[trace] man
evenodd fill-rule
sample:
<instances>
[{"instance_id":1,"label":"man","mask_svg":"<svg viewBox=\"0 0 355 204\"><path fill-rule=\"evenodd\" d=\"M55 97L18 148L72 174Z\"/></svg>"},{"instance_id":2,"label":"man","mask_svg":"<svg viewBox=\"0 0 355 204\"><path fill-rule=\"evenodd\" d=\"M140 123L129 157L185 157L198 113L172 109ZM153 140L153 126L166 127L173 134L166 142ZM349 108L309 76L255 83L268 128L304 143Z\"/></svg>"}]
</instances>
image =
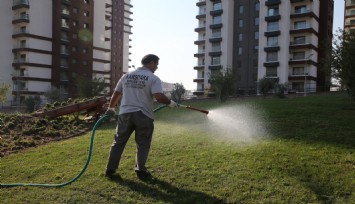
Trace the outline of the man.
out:
<instances>
[{"instance_id":1,"label":"man","mask_svg":"<svg viewBox=\"0 0 355 204\"><path fill-rule=\"evenodd\" d=\"M136 151L136 159L135 170L139 179L144 180L150 179L151 175L147 170L145 166L148 156L154 127L153 102L153 97L159 102L173 108L178 106L175 102L169 99L163 94L160 79L153 73L158 69L159 59L157 55L149 54L142 58L141 62L143 66L135 70L124 75L117 84L110 101L109 107L106 113L111 115L115 113L115 107L118 103L121 100L116 131L112 145L110 150L108 162L106 168L105 176L112 178L118 168L122 153L131 134L135 131Z\"/></svg>"}]
</instances>

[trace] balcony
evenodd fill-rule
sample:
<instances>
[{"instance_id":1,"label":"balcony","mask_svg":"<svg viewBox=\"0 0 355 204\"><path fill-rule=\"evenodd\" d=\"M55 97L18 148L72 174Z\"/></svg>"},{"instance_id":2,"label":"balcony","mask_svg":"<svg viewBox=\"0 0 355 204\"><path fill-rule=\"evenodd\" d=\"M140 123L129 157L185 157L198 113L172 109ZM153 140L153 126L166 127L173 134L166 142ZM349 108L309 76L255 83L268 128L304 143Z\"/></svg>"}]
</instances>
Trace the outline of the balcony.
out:
<instances>
[{"instance_id":1,"label":"balcony","mask_svg":"<svg viewBox=\"0 0 355 204\"><path fill-rule=\"evenodd\" d=\"M13 3L12 10L14 10L22 8L27 8L31 7L29 5L29 0L13 0Z\"/></svg>"},{"instance_id":2,"label":"balcony","mask_svg":"<svg viewBox=\"0 0 355 204\"><path fill-rule=\"evenodd\" d=\"M265 3L266 6L273 6L281 4L281 0L267 0Z\"/></svg>"},{"instance_id":3,"label":"balcony","mask_svg":"<svg viewBox=\"0 0 355 204\"><path fill-rule=\"evenodd\" d=\"M222 69L222 65L220 64L212 64L214 65L210 65L207 67L211 70L218 70Z\"/></svg>"},{"instance_id":4,"label":"balcony","mask_svg":"<svg viewBox=\"0 0 355 204\"><path fill-rule=\"evenodd\" d=\"M309 17L313 18L317 21L319 22L319 18L313 11L309 10L299 10L301 11L296 11L290 15L291 20L292 19L299 18Z\"/></svg>"},{"instance_id":5,"label":"balcony","mask_svg":"<svg viewBox=\"0 0 355 204\"><path fill-rule=\"evenodd\" d=\"M27 23L31 22L29 20L29 15L27 14L22 14L14 16L12 23L12 24L23 23Z\"/></svg>"},{"instance_id":6,"label":"balcony","mask_svg":"<svg viewBox=\"0 0 355 204\"><path fill-rule=\"evenodd\" d=\"M199 0L196 4L196 6L201 6L206 5L206 0Z\"/></svg>"},{"instance_id":7,"label":"balcony","mask_svg":"<svg viewBox=\"0 0 355 204\"><path fill-rule=\"evenodd\" d=\"M194 42L195 46L196 45L204 44L205 43L205 39L203 38L201 38L195 41Z\"/></svg>"},{"instance_id":8,"label":"balcony","mask_svg":"<svg viewBox=\"0 0 355 204\"><path fill-rule=\"evenodd\" d=\"M193 82L199 83L203 83L204 82L204 78L196 78L198 79L193 79Z\"/></svg>"},{"instance_id":9,"label":"balcony","mask_svg":"<svg viewBox=\"0 0 355 204\"><path fill-rule=\"evenodd\" d=\"M204 70L204 66L206 65L202 64L196 64L198 65L194 66L194 70Z\"/></svg>"}]
</instances>

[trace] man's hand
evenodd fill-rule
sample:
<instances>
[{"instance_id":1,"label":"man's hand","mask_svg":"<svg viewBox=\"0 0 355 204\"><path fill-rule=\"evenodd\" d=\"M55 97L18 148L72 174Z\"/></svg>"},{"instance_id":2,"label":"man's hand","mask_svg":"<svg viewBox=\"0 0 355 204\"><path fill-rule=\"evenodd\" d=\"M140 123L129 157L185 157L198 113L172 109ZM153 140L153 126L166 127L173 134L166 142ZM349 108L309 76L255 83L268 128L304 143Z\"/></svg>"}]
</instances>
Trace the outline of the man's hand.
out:
<instances>
[{"instance_id":1,"label":"man's hand","mask_svg":"<svg viewBox=\"0 0 355 204\"><path fill-rule=\"evenodd\" d=\"M111 117L114 117L116 115L115 108L113 107L109 107L106 112L105 114Z\"/></svg>"},{"instance_id":2,"label":"man's hand","mask_svg":"<svg viewBox=\"0 0 355 204\"><path fill-rule=\"evenodd\" d=\"M170 100L170 104L168 104L168 107L173 108L177 107L177 103L172 100Z\"/></svg>"}]
</instances>

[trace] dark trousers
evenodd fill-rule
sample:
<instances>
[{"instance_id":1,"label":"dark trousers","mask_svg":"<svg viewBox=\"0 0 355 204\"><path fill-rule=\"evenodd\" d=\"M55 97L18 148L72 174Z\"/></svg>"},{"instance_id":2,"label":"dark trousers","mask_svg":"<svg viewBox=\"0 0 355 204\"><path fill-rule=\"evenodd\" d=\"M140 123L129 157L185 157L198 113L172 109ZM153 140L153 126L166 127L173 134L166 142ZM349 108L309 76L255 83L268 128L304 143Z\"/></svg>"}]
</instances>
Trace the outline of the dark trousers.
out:
<instances>
[{"instance_id":1,"label":"dark trousers","mask_svg":"<svg viewBox=\"0 0 355 204\"><path fill-rule=\"evenodd\" d=\"M116 129L116 133L110 149L108 162L106 169L109 170L115 170L118 168L122 153L131 134L135 131L136 153L136 161L135 170L146 170L145 164L147 160L152 138L154 127L153 119L149 118L140 111L137 112L127 113L118 116L118 120Z\"/></svg>"}]
</instances>

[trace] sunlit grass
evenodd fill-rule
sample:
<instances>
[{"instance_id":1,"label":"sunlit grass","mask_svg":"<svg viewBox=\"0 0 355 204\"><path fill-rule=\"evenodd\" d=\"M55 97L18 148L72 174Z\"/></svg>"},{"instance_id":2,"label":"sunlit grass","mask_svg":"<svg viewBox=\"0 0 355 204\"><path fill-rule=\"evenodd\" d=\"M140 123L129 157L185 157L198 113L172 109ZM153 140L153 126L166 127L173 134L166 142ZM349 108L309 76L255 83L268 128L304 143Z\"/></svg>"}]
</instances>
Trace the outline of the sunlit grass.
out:
<instances>
[{"instance_id":1,"label":"sunlit grass","mask_svg":"<svg viewBox=\"0 0 355 204\"><path fill-rule=\"evenodd\" d=\"M247 124L257 120L263 131L255 132L252 140L234 139L246 133L230 126L221 126L232 130L219 133L207 127L212 124L207 115L184 109L163 109L156 113L155 130L152 147L147 165L154 177L154 181L146 183L138 180L133 170L135 154L135 148L133 136L128 143L119 170L122 180L110 181L103 176L115 123L101 125L96 132L92 160L87 170L79 180L68 186L59 188L18 187L0 189L1 203L350 203L354 200L355 172L354 143L355 127L355 105L344 95L325 95L283 99L272 99L230 100L224 105L212 100L189 104L200 108L217 111L229 110L223 113L228 119L225 123L238 123L237 119ZM85 161L91 132L82 136L28 150L24 152L0 158L0 183L22 182L27 183L62 183L74 177L81 169ZM242 107L253 109L241 113L253 115L247 121L243 116L235 117L232 107L237 110Z\"/></svg>"}]
</instances>

